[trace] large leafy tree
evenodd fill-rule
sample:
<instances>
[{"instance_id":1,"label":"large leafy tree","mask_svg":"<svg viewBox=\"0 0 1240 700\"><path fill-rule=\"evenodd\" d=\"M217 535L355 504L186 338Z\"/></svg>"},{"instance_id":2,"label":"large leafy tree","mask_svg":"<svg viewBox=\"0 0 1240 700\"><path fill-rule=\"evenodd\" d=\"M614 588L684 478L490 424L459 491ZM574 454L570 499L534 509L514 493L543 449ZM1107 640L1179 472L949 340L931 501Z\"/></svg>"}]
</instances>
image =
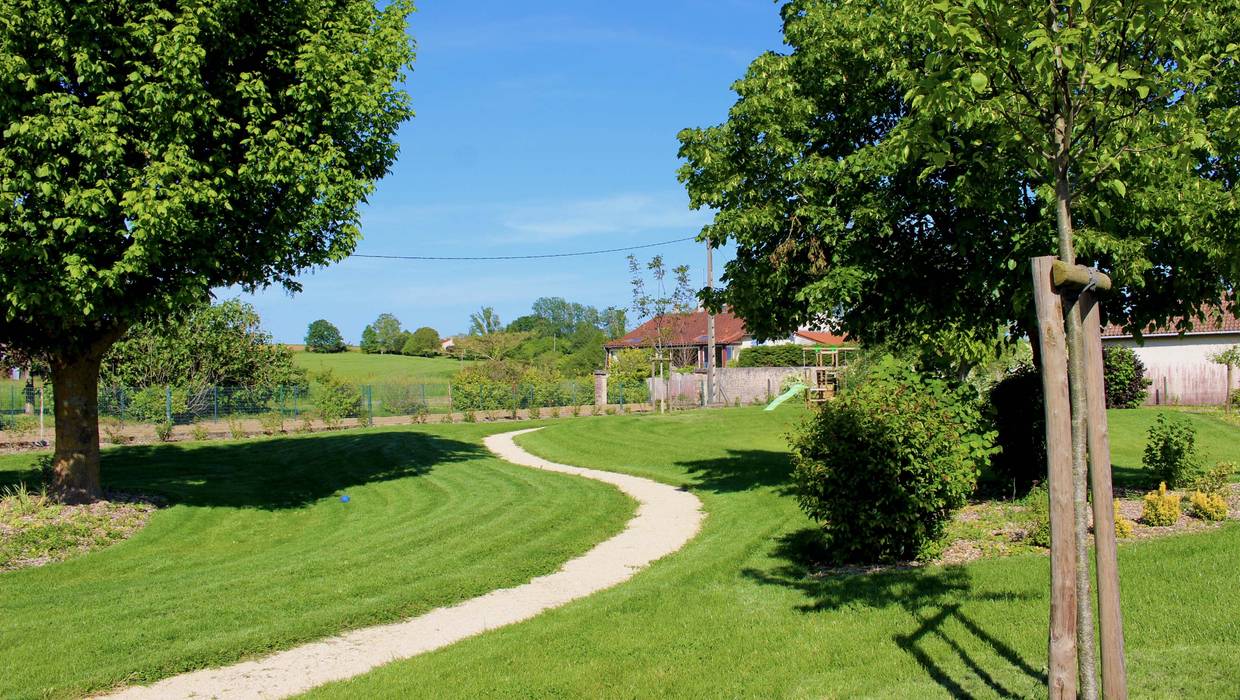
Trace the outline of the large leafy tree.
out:
<instances>
[{"instance_id":1,"label":"large leafy tree","mask_svg":"<svg viewBox=\"0 0 1240 700\"><path fill-rule=\"evenodd\" d=\"M713 241L736 238L741 252L725 270L731 287L708 301L731 301L761 335L816 317L833 316L843 328L866 340L961 341L973 350L988 337L1008 342L1031 329L1026 258L1055 252L1064 262L1085 262L1110 272L1119 290L1110 307L1137 334L1148 322L1199 316L1204 305L1231 296L1240 273L1240 213L1234 189L1240 166L1240 69L1237 64L1240 9L1235 0L1074 0L1013 3L973 0L927 3L830 0L792 0L783 9L790 55L769 54L756 60L738 88L741 98L722 127L682 132L685 178L694 203L721 210L704 234ZM1082 690L1087 698L1095 693L1086 547L1084 357L1080 314L1070 305L1065 318L1070 352Z\"/></svg>"},{"instance_id":2,"label":"large leafy tree","mask_svg":"<svg viewBox=\"0 0 1240 700\"><path fill-rule=\"evenodd\" d=\"M441 351L439 333L433 328L424 326L417 329L409 336L401 350L404 355L432 356L437 354Z\"/></svg>"},{"instance_id":3,"label":"large leafy tree","mask_svg":"<svg viewBox=\"0 0 1240 700\"><path fill-rule=\"evenodd\" d=\"M795 0L782 5L787 52L760 55L734 87L740 96L723 125L681 132L681 173L694 205L718 210L702 234L717 245L733 239L739 247L710 303L731 305L759 336L778 336L804 324L831 323L868 342L890 341L951 349L1019 338L1033 328L1026 259L1058 250L1056 168L1051 137L1057 90L1086 95L1072 104L1068 177L1077 256L1112 273L1119 290L1111 312L1137 331L1149 322L1199 314L1201 303L1225 296L1240 276L1234 185L1237 174L1237 68L1233 58L1237 14L1229 2L943 3L930 13L924 3L827 0ZM1063 34L1074 69L1055 77L1053 47L1044 43L1048 16L1056 7L1084 23ZM986 39L987 22L1002 36Z\"/></svg>"},{"instance_id":4,"label":"large leafy tree","mask_svg":"<svg viewBox=\"0 0 1240 700\"><path fill-rule=\"evenodd\" d=\"M391 313L382 313L367 328L371 333L373 342L367 343L366 331L363 332L363 341L362 348L364 352L383 353L400 353L405 341L400 321Z\"/></svg>"},{"instance_id":5,"label":"large leafy tree","mask_svg":"<svg viewBox=\"0 0 1240 700\"><path fill-rule=\"evenodd\" d=\"M396 158L395 129L411 115L408 97L399 87L414 51L405 31L410 2L398 0L378 9L370 0L291 0L279 3L238 0L204 0L176 3L136 0L124 3L0 0L0 343L48 358L54 380L56 425L55 486L65 498L91 498L100 494L96 388L100 359L129 326L152 319L177 316L206 300L210 289L235 285L250 290L275 284L296 291L298 272L346 257L358 239L358 208Z\"/></svg>"},{"instance_id":6,"label":"large leafy tree","mask_svg":"<svg viewBox=\"0 0 1240 700\"><path fill-rule=\"evenodd\" d=\"M308 327L304 341L307 352L332 353L337 353L345 351L347 347L339 330L336 326L325 319L320 319L311 323Z\"/></svg>"}]
</instances>

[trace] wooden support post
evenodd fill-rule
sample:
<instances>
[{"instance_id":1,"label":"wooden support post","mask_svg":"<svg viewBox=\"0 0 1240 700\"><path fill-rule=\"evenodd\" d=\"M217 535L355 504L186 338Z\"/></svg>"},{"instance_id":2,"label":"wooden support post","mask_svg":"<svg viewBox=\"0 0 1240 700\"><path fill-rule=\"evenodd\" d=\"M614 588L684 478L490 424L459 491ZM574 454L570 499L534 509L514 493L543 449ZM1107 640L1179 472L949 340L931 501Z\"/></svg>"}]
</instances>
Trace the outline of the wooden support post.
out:
<instances>
[{"instance_id":1,"label":"wooden support post","mask_svg":"<svg viewBox=\"0 0 1240 700\"><path fill-rule=\"evenodd\" d=\"M1046 422L1051 541L1051 587L1048 690L1051 700L1073 699L1077 697L1076 581L1070 403L1067 370L1067 351L1061 299L1052 286L1052 270L1056 259L1050 255L1032 259L1033 285L1039 332Z\"/></svg>"},{"instance_id":2,"label":"wooden support post","mask_svg":"<svg viewBox=\"0 0 1240 700\"><path fill-rule=\"evenodd\" d=\"M1112 474L1106 409L1100 316L1097 301L1091 291L1084 291L1077 304L1081 314L1086 352L1086 386L1088 413L1088 442L1097 570L1098 614L1101 645L1102 695L1107 700L1123 700L1127 698L1126 674L1113 499Z\"/></svg>"}]
</instances>

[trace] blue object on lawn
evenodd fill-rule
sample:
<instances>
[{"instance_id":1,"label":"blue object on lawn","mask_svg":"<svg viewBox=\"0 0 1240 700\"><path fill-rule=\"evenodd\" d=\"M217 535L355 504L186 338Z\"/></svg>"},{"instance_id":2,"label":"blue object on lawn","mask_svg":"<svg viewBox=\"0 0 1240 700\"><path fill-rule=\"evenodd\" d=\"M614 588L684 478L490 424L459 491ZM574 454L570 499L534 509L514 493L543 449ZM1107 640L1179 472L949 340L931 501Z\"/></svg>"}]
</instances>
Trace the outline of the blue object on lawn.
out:
<instances>
[{"instance_id":1,"label":"blue object on lawn","mask_svg":"<svg viewBox=\"0 0 1240 700\"><path fill-rule=\"evenodd\" d=\"M348 503L350 501L350 497L347 495L343 495L340 497L340 501L344 503Z\"/></svg>"}]
</instances>

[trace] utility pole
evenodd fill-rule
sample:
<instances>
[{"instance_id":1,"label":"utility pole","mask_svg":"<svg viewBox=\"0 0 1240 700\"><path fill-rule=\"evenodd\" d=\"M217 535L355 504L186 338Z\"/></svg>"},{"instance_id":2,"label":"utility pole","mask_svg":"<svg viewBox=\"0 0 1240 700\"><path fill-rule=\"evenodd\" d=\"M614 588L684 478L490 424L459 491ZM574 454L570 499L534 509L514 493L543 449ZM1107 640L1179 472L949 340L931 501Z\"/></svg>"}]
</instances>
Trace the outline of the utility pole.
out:
<instances>
[{"instance_id":1,"label":"utility pole","mask_svg":"<svg viewBox=\"0 0 1240 700\"><path fill-rule=\"evenodd\" d=\"M715 327L713 314L707 311L707 348L706 371L706 403L708 407L715 403L715 382L714 371L716 350L715 349ZM708 240L706 256L707 289L713 289L713 247Z\"/></svg>"}]
</instances>

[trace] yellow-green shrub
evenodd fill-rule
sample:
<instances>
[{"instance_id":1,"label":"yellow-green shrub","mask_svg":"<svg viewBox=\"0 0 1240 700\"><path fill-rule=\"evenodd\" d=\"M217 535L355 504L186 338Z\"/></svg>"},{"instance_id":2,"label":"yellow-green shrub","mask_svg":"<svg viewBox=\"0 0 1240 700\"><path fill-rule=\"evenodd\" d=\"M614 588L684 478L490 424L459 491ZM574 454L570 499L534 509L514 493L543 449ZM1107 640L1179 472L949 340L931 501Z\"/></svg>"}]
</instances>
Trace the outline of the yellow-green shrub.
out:
<instances>
[{"instance_id":1,"label":"yellow-green shrub","mask_svg":"<svg viewBox=\"0 0 1240 700\"><path fill-rule=\"evenodd\" d=\"M1216 493L1209 493L1197 491L1190 495L1188 512L1191 516L1208 521L1222 521L1228 517L1228 504L1224 497Z\"/></svg>"},{"instance_id":2,"label":"yellow-green shrub","mask_svg":"<svg viewBox=\"0 0 1240 700\"><path fill-rule=\"evenodd\" d=\"M1176 523L1180 515L1180 507L1181 495L1169 492L1164 481L1159 487L1158 491L1146 494L1143 500L1143 509L1142 520L1152 526L1170 526Z\"/></svg>"},{"instance_id":3,"label":"yellow-green shrub","mask_svg":"<svg viewBox=\"0 0 1240 700\"><path fill-rule=\"evenodd\" d=\"M1134 524L1129 520L1122 516L1120 508L1120 500L1114 499L1114 516L1116 537L1125 538L1132 536L1134 529Z\"/></svg>"}]
</instances>

